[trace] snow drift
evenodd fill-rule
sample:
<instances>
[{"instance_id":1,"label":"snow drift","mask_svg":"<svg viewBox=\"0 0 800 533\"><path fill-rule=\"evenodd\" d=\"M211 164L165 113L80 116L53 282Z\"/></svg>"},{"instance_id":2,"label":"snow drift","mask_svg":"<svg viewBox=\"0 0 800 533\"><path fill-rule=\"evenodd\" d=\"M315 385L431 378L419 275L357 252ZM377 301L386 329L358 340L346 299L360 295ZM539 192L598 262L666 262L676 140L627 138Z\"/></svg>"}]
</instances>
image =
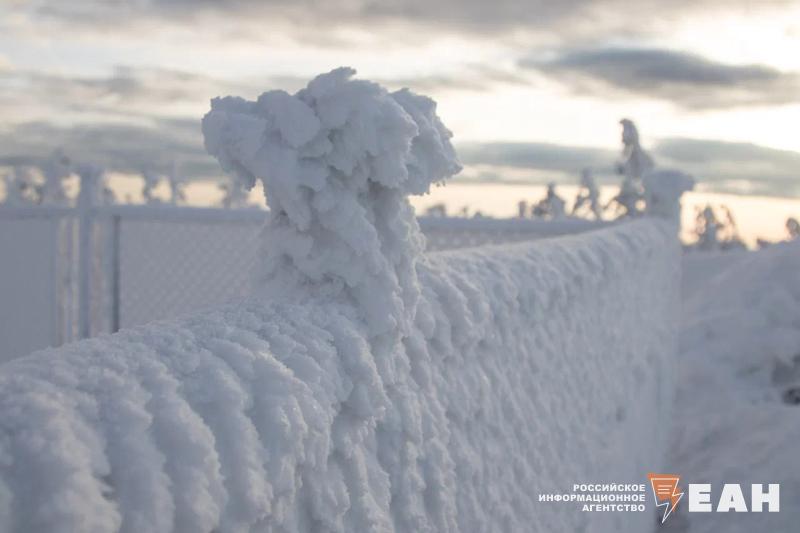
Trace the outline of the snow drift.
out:
<instances>
[{"instance_id":1,"label":"snow drift","mask_svg":"<svg viewBox=\"0 0 800 533\"><path fill-rule=\"evenodd\" d=\"M795 531L800 520L800 508L797 496L800 492L800 471L797 451L800 440L800 413L797 405L784 399L787 392L800 389L800 241L777 244L756 252L740 251L690 253L684 257L684 307L678 364L678 384L674 429L669 457L669 469L684 474L686 483L711 483L716 496L724 483L742 483L747 495L750 483L779 483L781 487L781 513L685 513L682 517L691 533L742 533L756 531Z\"/></svg>"},{"instance_id":2,"label":"snow drift","mask_svg":"<svg viewBox=\"0 0 800 533\"><path fill-rule=\"evenodd\" d=\"M248 303L172 322L159 323L28 356L0 367L0 531L234 532L243 531L640 531L653 520L649 513L581 513L579 509L537 503L538 492L560 492L579 482L640 482L648 469L658 468L666 436L662 424L671 401L679 249L670 224L649 219L568 238L423 256L421 235L406 197L459 170L447 131L436 116L434 102L405 90L392 94L370 82L353 80L349 68L318 77L296 95L270 91L254 102L228 98L215 101L203 124L208 150L246 184L262 178L273 215L265 228L257 295Z\"/></svg>"}]
</instances>

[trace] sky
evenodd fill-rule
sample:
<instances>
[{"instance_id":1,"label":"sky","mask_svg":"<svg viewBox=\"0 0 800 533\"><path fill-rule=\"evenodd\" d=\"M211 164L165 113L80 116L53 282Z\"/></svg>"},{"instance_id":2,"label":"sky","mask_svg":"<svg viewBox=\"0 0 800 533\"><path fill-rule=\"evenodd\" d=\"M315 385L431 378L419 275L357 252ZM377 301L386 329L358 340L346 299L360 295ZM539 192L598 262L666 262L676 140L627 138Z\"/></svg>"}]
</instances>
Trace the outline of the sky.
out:
<instances>
[{"instance_id":1,"label":"sky","mask_svg":"<svg viewBox=\"0 0 800 533\"><path fill-rule=\"evenodd\" d=\"M298 90L314 75L345 65L391 89L407 87L437 99L439 114L450 129L465 168L459 180L524 183L575 182L581 168L591 167L602 180L613 181L613 166L620 150L620 118L636 121L644 144L659 166L678 168L696 175L701 190L800 198L800 1L775 0L399 0L0 0L0 165L36 164L58 147L76 160L91 162L124 173L180 171L189 177L219 177L219 167L203 150L199 122L214 96L237 95L251 99L270 89Z\"/></svg>"}]
</instances>

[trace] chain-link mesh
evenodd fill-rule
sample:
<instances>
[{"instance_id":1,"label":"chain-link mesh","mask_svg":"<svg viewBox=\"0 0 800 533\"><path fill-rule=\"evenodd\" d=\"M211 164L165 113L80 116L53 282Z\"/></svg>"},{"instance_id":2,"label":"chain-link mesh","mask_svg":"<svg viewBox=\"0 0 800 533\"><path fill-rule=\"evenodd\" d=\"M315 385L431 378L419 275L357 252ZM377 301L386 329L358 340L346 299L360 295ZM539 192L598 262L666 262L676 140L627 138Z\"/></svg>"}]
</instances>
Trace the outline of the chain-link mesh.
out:
<instances>
[{"instance_id":1,"label":"chain-link mesh","mask_svg":"<svg viewBox=\"0 0 800 533\"><path fill-rule=\"evenodd\" d=\"M0 213L0 362L11 359L48 346L56 346L72 338L70 334L75 312L75 265L72 253L75 247L75 218L66 212L56 211L24 209L15 210L3 209Z\"/></svg>"},{"instance_id":2,"label":"chain-link mesh","mask_svg":"<svg viewBox=\"0 0 800 533\"><path fill-rule=\"evenodd\" d=\"M257 257L260 224L224 222L127 221L122 220L119 239L120 251L120 326L126 327L164 318L169 318L217 305L245 296L250 283L250 276Z\"/></svg>"},{"instance_id":3,"label":"chain-link mesh","mask_svg":"<svg viewBox=\"0 0 800 533\"><path fill-rule=\"evenodd\" d=\"M89 273L83 277L90 285L88 302L80 302L78 211L71 209L52 209L18 210L26 216L16 219L11 210L4 210L0 230L0 336L3 347L0 358L19 356L30 350L77 339L80 304L88 305L89 333L93 335L195 312L242 298L248 294L259 248L263 211L118 206L90 211ZM587 221L571 220L548 222L525 220L461 219L421 218L420 225L427 238L427 249L431 251L520 241L587 230L598 225Z\"/></svg>"}]
</instances>

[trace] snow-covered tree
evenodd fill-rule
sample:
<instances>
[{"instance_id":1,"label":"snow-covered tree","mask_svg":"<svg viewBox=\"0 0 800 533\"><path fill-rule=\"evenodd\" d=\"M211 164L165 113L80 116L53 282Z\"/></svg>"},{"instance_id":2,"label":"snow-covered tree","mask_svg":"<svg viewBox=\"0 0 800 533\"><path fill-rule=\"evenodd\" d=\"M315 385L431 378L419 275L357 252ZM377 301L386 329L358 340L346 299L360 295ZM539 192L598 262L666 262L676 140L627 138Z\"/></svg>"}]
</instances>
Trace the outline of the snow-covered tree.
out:
<instances>
[{"instance_id":1,"label":"snow-covered tree","mask_svg":"<svg viewBox=\"0 0 800 533\"><path fill-rule=\"evenodd\" d=\"M699 249L705 251L718 249L720 246L718 235L719 230L721 225L717 218L711 205L708 205L698 213L696 217L695 232L698 238L697 242L695 246Z\"/></svg>"},{"instance_id":2,"label":"snow-covered tree","mask_svg":"<svg viewBox=\"0 0 800 533\"><path fill-rule=\"evenodd\" d=\"M793 217L789 217L786 222L786 228L789 235L789 239L792 240L797 239L800 235L800 223L797 219Z\"/></svg>"},{"instance_id":3,"label":"snow-covered tree","mask_svg":"<svg viewBox=\"0 0 800 533\"><path fill-rule=\"evenodd\" d=\"M589 212L592 213L595 219L600 220L602 215L602 209L599 200L599 191L590 169L587 168L582 170L580 186L572 211L573 215L577 214L582 210L588 208Z\"/></svg>"},{"instance_id":4,"label":"snow-covered tree","mask_svg":"<svg viewBox=\"0 0 800 533\"><path fill-rule=\"evenodd\" d=\"M160 175L151 170L147 170L142 173L143 184L142 191L142 196L145 204L152 204L161 203L161 200L154 195L154 191L162 179Z\"/></svg>"},{"instance_id":5,"label":"snow-covered tree","mask_svg":"<svg viewBox=\"0 0 800 533\"><path fill-rule=\"evenodd\" d=\"M746 249L746 245L740 237L734 217L730 209L723 205L716 209L709 204L704 209L697 211L695 231L697 238L694 248L705 251L716 250L723 250ZM724 214L724 218L717 213L720 209Z\"/></svg>"},{"instance_id":6,"label":"snow-covered tree","mask_svg":"<svg viewBox=\"0 0 800 533\"><path fill-rule=\"evenodd\" d=\"M654 163L651 157L641 146L639 133L637 128L631 120L623 118L620 122L623 128L622 137L623 148L622 159L618 166L618 171L627 179L636 184L640 183L645 173L653 169Z\"/></svg>"},{"instance_id":7,"label":"snow-covered tree","mask_svg":"<svg viewBox=\"0 0 800 533\"><path fill-rule=\"evenodd\" d=\"M222 208L243 208L248 206L249 191L242 186L242 184L235 180L228 180L220 183L218 186L223 193L223 197L221 201Z\"/></svg>"},{"instance_id":8,"label":"snow-covered tree","mask_svg":"<svg viewBox=\"0 0 800 533\"><path fill-rule=\"evenodd\" d=\"M556 190L556 184L552 182L547 185L546 196L533 207L533 216L552 219L564 217L566 213L566 202L558 194Z\"/></svg>"},{"instance_id":9,"label":"snow-covered tree","mask_svg":"<svg viewBox=\"0 0 800 533\"><path fill-rule=\"evenodd\" d=\"M738 230L738 226L732 212L727 205L721 205L721 208L725 214L725 221L723 225L724 231L724 235L722 239L722 248L727 250L730 249L746 249L746 246Z\"/></svg>"},{"instance_id":10,"label":"snow-covered tree","mask_svg":"<svg viewBox=\"0 0 800 533\"><path fill-rule=\"evenodd\" d=\"M173 205L183 205L186 201L184 188L186 184L183 177L179 172L178 164L174 164L172 170L167 177L170 190L170 200Z\"/></svg>"},{"instance_id":11,"label":"snow-covered tree","mask_svg":"<svg viewBox=\"0 0 800 533\"><path fill-rule=\"evenodd\" d=\"M622 159L617 165L617 172L623 177L619 192L605 208L615 205L616 212L623 216L635 216L641 214L640 202L644 199L644 190L642 181L643 175L653 169L654 164L652 159L641 146L639 133L634 123L628 119L623 119L619 122L623 126L622 137L623 146Z\"/></svg>"},{"instance_id":12,"label":"snow-covered tree","mask_svg":"<svg viewBox=\"0 0 800 533\"><path fill-rule=\"evenodd\" d=\"M425 216L438 217L447 217L447 209L445 203L437 203L427 208L425 212Z\"/></svg>"},{"instance_id":13,"label":"snow-covered tree","mask_svg":"<svg viewBox=\"0 0 800 533\"><path fill-rule=\"evenodd\" d=\"M42 186L38 184L35 177L30 168L22 166L15 166L12 171L4 176L5 190L6 197L4 203L9 206L15 206L36 205L41 203L42 199Z\"/></svg>"}]
</instances>

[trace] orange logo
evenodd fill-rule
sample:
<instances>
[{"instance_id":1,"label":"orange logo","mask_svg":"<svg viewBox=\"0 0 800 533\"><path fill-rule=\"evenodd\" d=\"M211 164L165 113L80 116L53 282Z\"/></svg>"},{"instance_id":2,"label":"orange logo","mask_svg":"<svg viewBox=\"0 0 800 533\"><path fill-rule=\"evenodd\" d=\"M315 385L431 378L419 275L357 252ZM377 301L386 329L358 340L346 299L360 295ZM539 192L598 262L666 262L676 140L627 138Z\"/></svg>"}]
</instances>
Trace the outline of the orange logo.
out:
<instances>
[{"instance_id":1,"label":"orange logo","mask_svg":"<svg viewBox=\"0 0 800 533\"><path fill-rule=\"evenodd\" d=\"M678 485L680 477L676 475L648 473L648 478L651 483L656 504L657 507L665 506L665 511L661 521L662 525L666 521L667 517L673 512L684 493L679 491Z\"/></svg>"}]
</instances>

